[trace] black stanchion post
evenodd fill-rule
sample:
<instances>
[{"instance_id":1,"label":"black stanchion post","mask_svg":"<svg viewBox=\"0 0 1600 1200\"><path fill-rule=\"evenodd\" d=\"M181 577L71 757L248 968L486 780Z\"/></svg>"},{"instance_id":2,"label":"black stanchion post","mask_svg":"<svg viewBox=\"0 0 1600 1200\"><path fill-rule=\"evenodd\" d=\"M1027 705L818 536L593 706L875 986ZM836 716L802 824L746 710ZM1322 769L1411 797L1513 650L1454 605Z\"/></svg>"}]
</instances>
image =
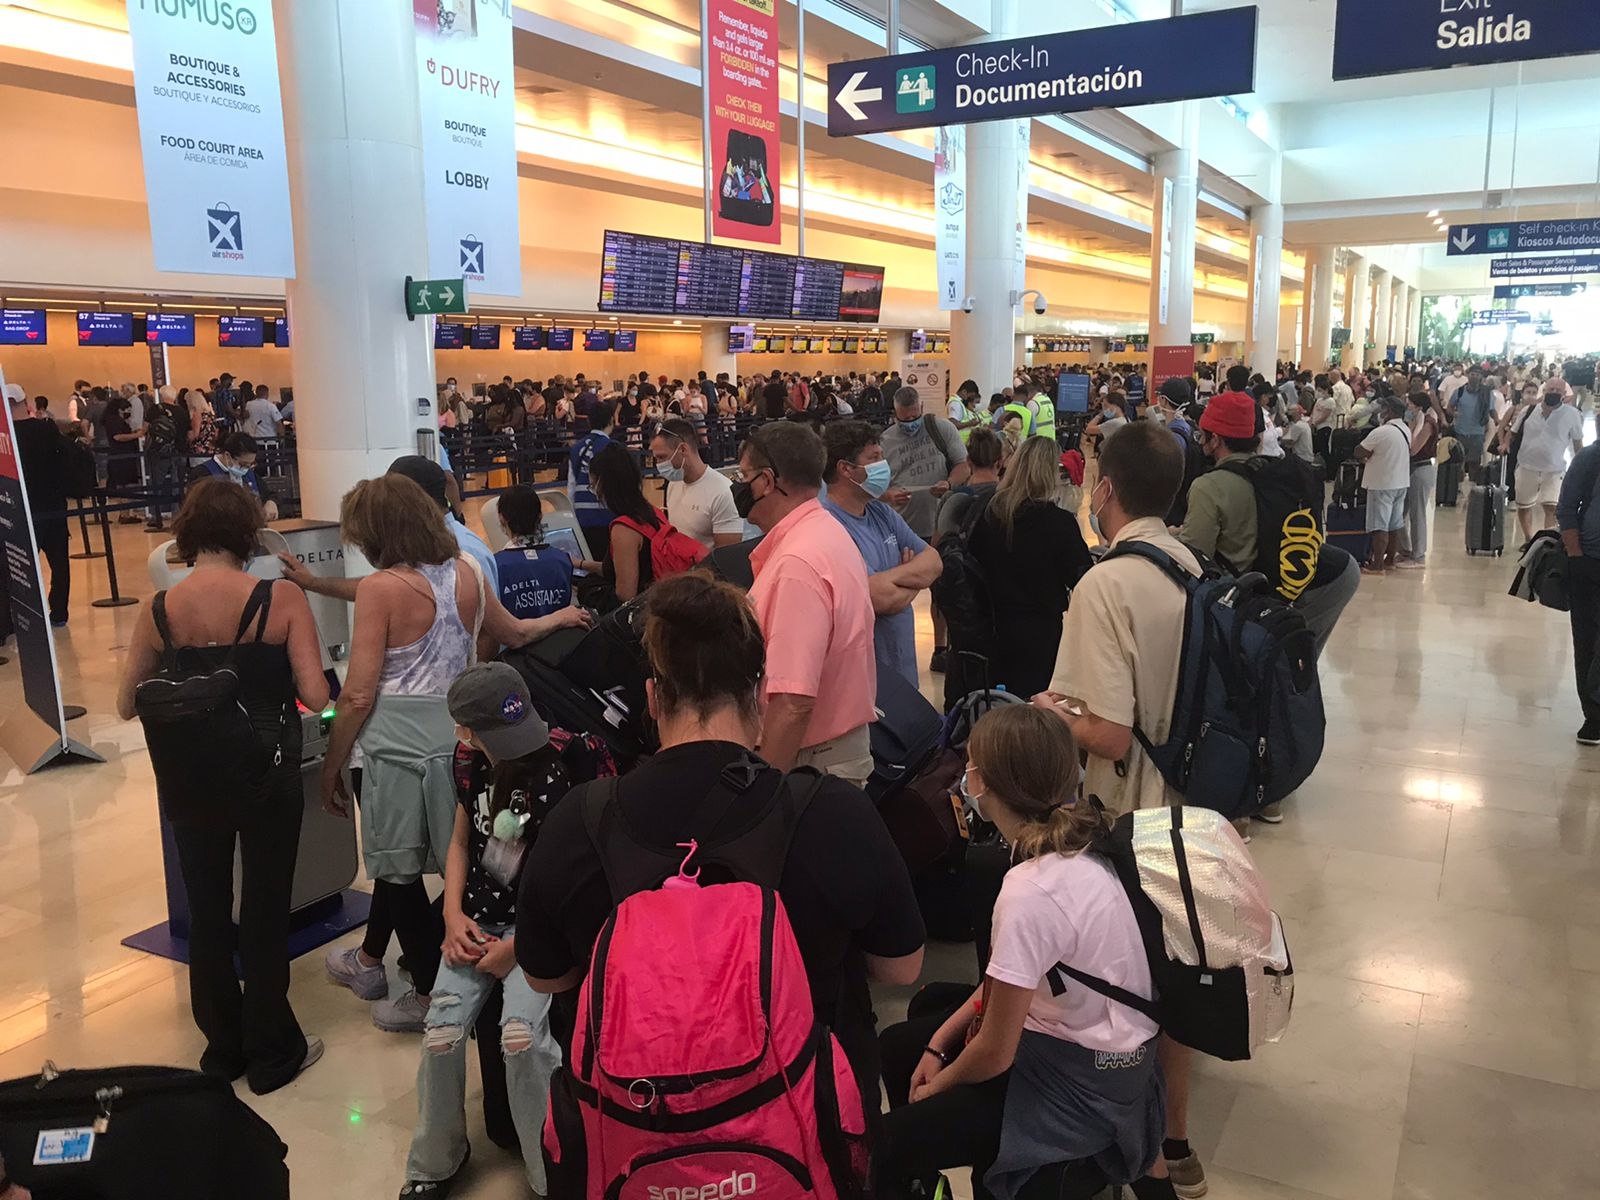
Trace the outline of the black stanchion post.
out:
<instances>
[{"instance_id":1,"label":"black stanchion post","mask_svg":"<svg viewBox=\"0 0 1600 1200\"><path fill-rule=\"evenodd\" d=\"M91 550L89 529L84 498L76 498L77 511L83 548L81 552L71 554L69 557L74 560L84 560L98 558L104 556L102 551Z\"/></svg>"},{"instance_id":2,"label":"black stanchion post","mask_svg":"<svg viewBox=\"0 0 1600 1200\"><path fill-rule=\"evenodd\" d=\"M119 591L114 552L110 532L110 525L108 517L106 493L100 490L96 495L103 546L111 595L107 598L92 600L91 605L98 608L122 607L137 604L137 598L121 596Z\"/></svg>"}]
</instances>

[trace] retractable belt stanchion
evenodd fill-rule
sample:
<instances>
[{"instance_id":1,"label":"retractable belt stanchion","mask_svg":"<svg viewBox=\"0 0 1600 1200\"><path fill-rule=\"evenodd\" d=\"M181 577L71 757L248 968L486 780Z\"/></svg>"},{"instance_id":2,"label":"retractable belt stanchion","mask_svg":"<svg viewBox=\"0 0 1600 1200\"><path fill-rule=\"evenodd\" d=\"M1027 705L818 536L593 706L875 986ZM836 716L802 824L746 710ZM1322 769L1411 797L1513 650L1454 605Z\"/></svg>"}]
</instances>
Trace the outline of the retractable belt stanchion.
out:
<instances>
[{"instance_id":1,"label":"retractable belt stanchion","mask_svg":"<svg viewBox=\"0 0 1600 1200\"><path fill-rule=\"evenodd\" d=\"M112 608L138 604L137 598L121 596L119 589L113 545L110 533L107 493L102 489L96 489L96 500L111 597L92 600L91 605L98 608ZM128 505L130 509L138 506Z\"/></svg>"},{"instance_id":2,"label":"retractable belt stanchion","mask_svg":"<svg viewBox=\"0 0 1600 1200\"><path fill-rule=\"evenodd\" d=\"M72 560L86 560L104 557L104 552L91 549L89 528L87 512L88 498L75 498L76 510L80 527L80 532L83 548L82 552L74 553L69 556Z\"/></svg>"}]
</instances>

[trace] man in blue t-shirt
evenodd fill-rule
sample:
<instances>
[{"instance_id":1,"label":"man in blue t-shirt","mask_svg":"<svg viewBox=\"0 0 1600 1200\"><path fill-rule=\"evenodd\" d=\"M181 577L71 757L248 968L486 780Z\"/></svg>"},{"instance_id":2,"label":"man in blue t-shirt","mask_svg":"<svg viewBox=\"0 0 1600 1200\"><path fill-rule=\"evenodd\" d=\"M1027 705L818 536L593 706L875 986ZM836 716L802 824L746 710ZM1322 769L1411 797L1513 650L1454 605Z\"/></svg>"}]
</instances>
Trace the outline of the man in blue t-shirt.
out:
<instances>
[{"instance_id":1,"label":"man in blue t-shirt","mask_svg":"<svg viewBox=\"0 0 1600 1200\"><path fill-rule=\"evenodd\" d=\"M519 619L545 616L572 604L574 562L569 554L544 543L542 535L542 506L538 495L532 488L519 485L501 494L498 507L500 520L510 537L508 545L493 556L498 570L500 599L511 615Z\"/></svg>"},{"instance_id":2,"label":"man in blue t-shirt","mask_svg":"<svg viewBox=\"0 0 1600 1200\"><path fill-rule=\"evenodd\" d=\"M939 553L918 536L894 509L879 499L888 487L892 472L885 460L876 430L862 421L829 422L823 434L827 454L824 476L828 491L822 505L842 524L864 557L876 619L873 641L878 672L894 671L916 688L919 684L912 605L918 593L930 586L943 571Z\"/></svg>"}]
</instances>

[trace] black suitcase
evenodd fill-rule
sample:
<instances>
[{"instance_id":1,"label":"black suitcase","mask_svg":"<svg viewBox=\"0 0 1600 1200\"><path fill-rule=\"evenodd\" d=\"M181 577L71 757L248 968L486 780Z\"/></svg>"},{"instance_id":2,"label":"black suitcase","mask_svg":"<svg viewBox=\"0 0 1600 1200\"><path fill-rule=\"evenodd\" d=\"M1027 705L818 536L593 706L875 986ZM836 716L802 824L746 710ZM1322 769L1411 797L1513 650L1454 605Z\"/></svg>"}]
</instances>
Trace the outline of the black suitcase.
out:
<instances>
[{"instance_id":1,"label":"black suitcase","mask_svg":"<svg viewBox=\"0 0 1600 1200\"><path fill-rule=\"evenodd\" d=\"M535 706L547 722L572 732L593 734L605 743L617 761L619 771L626 772L654 749L624 731L624 717L589 688L577 684L561 671L558 663L583 639L586 630L564 629L521 649L507 651L500 657L519 672L527 683Z\"/></svg>"},{"instance_id":2,"label":"black suitcase","mask_svg":"<svg viewBox=\"0 0 1600 1200\"><path fill-rule=\"evenodd\" d=\"M1327 467L1330 479L1336 479L1342 466L1353 459L1355 448L1360 445L1369 430L1343 428L1332 431L1329 441L1329 451L1327 457Z\"/></svg>"},{"instance_id":3,"label":"black suitcase","mask_svg":"<svg viewBox=\"0 0 1600 1200\"><path fill-rule=\"evenodd\" d=\"M1454 457L1439 464L1437 468L1436 503L1438 507L1455 508L1458 504L1464 469L1462 461Z\"/></svg>"},{"instance_id":4,"label":"black suitcase","mask_svg":"<svg viewBox=\"0 0 1600 1200\"><path fill-rule=\"evenodd\" d=\"M873 769L865 789L868 796L876 803L892 790L910 779L932 759L940 747L943 731L943 716L921 693L899 674L879 670L875 702L878 718L869 728Z\"/></svg>"},{"instance_id":5,"label":"black suitcase","mask_svg":"<svg viewBox=\"0 0 1600 1200\"><path fill-rule=\"evenodd\" d=\"M1370 535L1366 529L1367 505L1365 489L1361 486L1362 468L1359 463L1345 462L1339 468L1332 497L1325 514L1325 539L1328 544L1340 547L1350 554L1362 565L1370 558Z\"/></svg>"},{"instance_id":6,"label":"black suitcase","mask_svg":"<svg viewBox=\"0 0 1600 1200\"><path fill-rule=\"evenodd\" d=\"M646 612L646 599L642 593L604 616L554 662L562 675L604 705L611 729L651 751L658 747L657 731L649 715L645 683L651 672L643 644L643 628Z\"/></svg>"},{"instance_id":7,"label":"black suitcase","mask_svg":"<svg viewBox=\"0 0 1600 1200\"><path fill-rule=\"evenodd\" d=\"M220 1200L288 1200L290 1189L286 1147L270 1125L239 1099L226 1081L189 1070L151 1065L58 1071L48 1064L40 1075L0 1083L0 1148L10 1180L32 1190L36 1200Z\"/></svg>"}]
</instances>

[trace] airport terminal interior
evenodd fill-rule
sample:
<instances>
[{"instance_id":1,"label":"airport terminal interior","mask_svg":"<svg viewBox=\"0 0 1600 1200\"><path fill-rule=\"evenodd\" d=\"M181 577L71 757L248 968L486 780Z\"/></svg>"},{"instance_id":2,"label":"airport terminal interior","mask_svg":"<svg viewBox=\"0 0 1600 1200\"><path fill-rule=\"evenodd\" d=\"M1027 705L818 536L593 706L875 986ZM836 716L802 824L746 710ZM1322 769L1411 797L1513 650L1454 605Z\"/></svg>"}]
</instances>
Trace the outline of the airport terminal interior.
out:
<instances>
[{"instance_id":1,"label":"airport terminal interior","mask_svg":"<svg viewBox=\"0 0 1600 1200\"><path fill-rule=\"evenodd\" d=\"M766 530L741 443L775 420L872 421L900 485L896 420L948 417L975 448L982 426L1057 436L1061 505L1098 558L1112 505L1096 457L1140 419L1174 420L1180 447L1221 446L1228 396L1314 478L1329 546L1346 548L1352 594L1313 664L1327 732L1313 771L1262 819L1235 821L1292 953L1293 1019L1239 1062L1193 1052L1185 1131L1167 1125L1160 1190L1125 1194L1252 1200L1467 1200L1600 1194L1600 720L1600 485L1594 403L1600 317L1600 23L1572 0L781 0L0 0L0 364L13 425L45 421L97 467L65 504L66 554L42 554L54 514L19 433L0 460L0 516L13 634L0 644L0 1081L147 1064L196 1070L207 1045L191 1011L181 877L141 720L118 716L118 687L158 591L186 575L171 526L191 470L230 478L229 430L254 430L252 487L276 505L250 572L273 578L283 549L314 576L355 576L364 558L336 526L345 492L408 454L450 481L463 522L495 551L507 543L496 508L513 483L539 489L547 526L606 556L582 514L596 412L634 414L612 432L671 521L677 442L650 440L661 417L692 423L709 467L745 489L734 542ZM413 1192L423 1031L387 1032L327 963L362 943L372 882L354 823L322 812L316 785L329 715L311 713L287 998L322 1059L265 1094L232 1086L283 1142L294 1197L529 1197L522 1156L487 1137L476 1043L467 1054L467 1161L439 1190ZM25 1084L0 1088L1 1197L227 1195L125 1179L95 1193L52 1190L97 1171L92 1149L50 1140L63 1120L114 1151L117 1122L32 1116ZM1371 430L1405 419L1452 436L1459 457L1412 432L1397 491L1427 539L1384 570L1379 508ZM973 945L931 926L918 977L871 985L878 1030L900 1023L925 984L980 982ZM925 584L914 589L914 681L935 717L944 712L951 638ZM348 672L349 604L310 595L328 677ZM1518 573L1538 530L1573 576L1558 605ZM157 452L158 395L198 432L204 407L211 439ZM551 1174L548 1196L688 1200L707 1191L568 1189ZM1531 430L1564 421L1550 462L1528 466ZM954 1195L1011 1197L950 1163ZM43 604L59 565L71 575L65 612ZM386 978L393 1002L409 987L391 939ZM237 394L244 380L277 411L263 421Z\"/></svg>"}]
</instances>

